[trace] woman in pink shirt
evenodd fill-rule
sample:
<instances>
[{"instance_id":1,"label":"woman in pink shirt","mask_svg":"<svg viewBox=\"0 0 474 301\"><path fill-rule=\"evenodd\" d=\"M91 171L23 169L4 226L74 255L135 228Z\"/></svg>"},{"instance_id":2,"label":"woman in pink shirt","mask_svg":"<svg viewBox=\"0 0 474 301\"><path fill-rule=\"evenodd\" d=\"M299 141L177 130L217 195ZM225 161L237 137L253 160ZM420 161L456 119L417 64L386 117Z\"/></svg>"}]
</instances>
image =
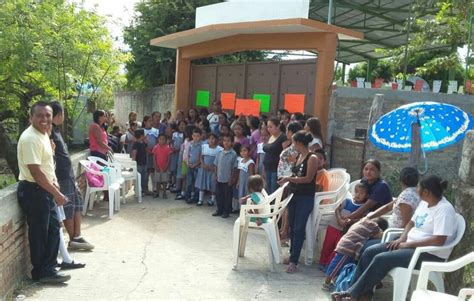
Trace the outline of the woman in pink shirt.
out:
<instances>
[{"instance_id":1,"label":"woman in pink shirt","mask_svg":"<svg viewBox=\"0 0 474 301\"><path fill-rule=\"evenodd\" d=\"M107 152L111 149L108 145L107 133L104 128L104 125L107 121L107 116L104 110L96 110L93 114L93 120L94 122L90 125L89 130L89 144L90 152L91 156L95 156L107 160Z\"/></svg>"}]
</instances>

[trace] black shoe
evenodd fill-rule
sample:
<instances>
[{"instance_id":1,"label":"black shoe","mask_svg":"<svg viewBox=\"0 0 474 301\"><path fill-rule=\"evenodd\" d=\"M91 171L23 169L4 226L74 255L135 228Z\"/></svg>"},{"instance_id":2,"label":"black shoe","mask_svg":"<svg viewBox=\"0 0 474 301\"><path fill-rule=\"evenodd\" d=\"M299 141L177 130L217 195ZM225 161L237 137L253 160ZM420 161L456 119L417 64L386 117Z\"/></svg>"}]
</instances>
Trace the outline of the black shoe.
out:
<instances>
[{"instance_id":1,"label":"black shoe","mask_svg":"<svg viewBox=\"0 0 474 301\"><path fill-rule=\"evenodd\" d=\"M178 193L182 191L178 189L177 189L170 189L170 192L173 193Z\"/></svg>"},{"instance_id":2,"label":"black shoe","mask_svg":"<svg viewBox=\"0 0 474 301\"><path fill-rule=\"evenodd\" d=\"M74 269L84 268L85 266L85 264L83 263L77 263L73 261L71 263L63 262L62 263L58 265L61 269L61 270Z\"/></svg>"},{"instance_id":3,"label":"black shoe","mask_svg":"<svg viewBox=\"0 0 474 301\"><path fill-rule=\"evenodd\" d=\"M186 200L186 203L189 204L193 204L197 203L194 201L195 200L190 199Z\"/></svg>"},{"instance_id":4,"label":"black shoe","mask_svg":"<svg viewBox=\"0 0 474 301\"><path fill-rule=\"evenodd\" d=\"M70 275L66 275L62 273L56 273L49 276L41 277L38 280L39 282L44 283L62 283L66 282L71 279L71 277Z\"/></svg>"},{"instance_id":5,"label":"black shoe","mask_svg":"<svg viewBox=\"0 0 474 301\"><path fill-rule=\"evenodd\" d=\"M179 194L175 197L175 200L184 200L185 198L183 195Z\"/></svg>"},{"instance_id":6,"label":"black shoe","mask_svg":"<svg viewBox=\"0 0 474 301\"><path fill-rule=\"evenodd\" d=\"M231 213L234 214L240 213L240 209L234 209L236 210L232 210Z\"/></svg>"},{"instance_id":7,"label":"black shoe","mask_svg":"<svg viewBox=\"0 0 474 301\"><path fill-rule=\"evenodd\" d=\"M229 216L229 214L227 213L225 213L220 217L224 218L228 218Z\"/></svg>"},{"instance_id":8,"label":"black shoe","mask_svg":"<svg viewBox=\"0 0 474 301\"><path fill-rule=\"evenodd\" d=\"M153 198L159 198L159 194L158 193L154 193Z\"/></svg>"},{"instance_id":9,"label":"black shoe","mask_svg":"<svg viewBox=\"0 0 474 301\"><path fill-rule=\"evenodd\" d=\"M217 216L221 216L223 214L217 211L213 213L212 216L217 217Z\"/></svg>"},{"instance_id":10,"label":"black shoe","mask_svg":"<svg viewBox=\"0 0 474 301\"><path fill-rule=\"evenodd\" d=\"M201 206L204 204L202 203L204 202L200 201L196 203L196 206Z\"/></svg>"}]
</instances>

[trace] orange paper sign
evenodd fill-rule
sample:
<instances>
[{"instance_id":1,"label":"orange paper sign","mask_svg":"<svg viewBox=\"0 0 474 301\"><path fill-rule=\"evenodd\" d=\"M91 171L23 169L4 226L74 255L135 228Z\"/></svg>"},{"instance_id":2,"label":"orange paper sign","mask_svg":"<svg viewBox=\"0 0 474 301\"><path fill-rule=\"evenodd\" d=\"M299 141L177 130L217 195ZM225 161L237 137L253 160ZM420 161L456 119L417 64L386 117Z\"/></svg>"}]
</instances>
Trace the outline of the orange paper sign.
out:
<instances>
[{"instance_id":1,"label":"orange paper sign","mask_svg":"<svg viewBox=\"0 0 474 301\"><path fill-rule=\"evenodd\" d=\"M374 88L380 89L381 88L383 83L384 83L384 79L380 78L376 78L378 79L375 79L373 87Z\"/></svg>"},{"instance_id":2,"label":"orange paper sign","mask_svg":"<svg viewBox=\"0 0 474 301\"><path fill-rule=\"evenodd\" d=\"M422 91L423 86L424 82L425 81L420 80L416 80L415 82L414 91L420 91L418 92Z\"/></svg>"},{"instance_id":3,"label":"orange paper sign","mask_svg":"<svg viewBox=\"0 0 474 301\"><path fill-rule=\"evenodd\" d=\"M235 102L235 115L237 115L254 116L258 117L260 114L260 101L258 100L246 99L236 99Z\"/></svg>"},{"instance_id":4,"label":"orange paper sign","mask_svg":"<svg viewBox=\"0 0 474 301\"><path fill-rule=\"evenodd\" d=\"M290 112L290 113L294 113L299 112L304 114L304 112L305 94L285 94L284 104L284 108Z\"/></svg>"},{"instance_id":5,"label":"orange paper sign","mask_svg":"<svg viewBox=\"0 0 474 301\"><path fill-rule=\"evenodd\" d=\"M472 81L470 80L466 80L465 87L465 91L467 94L471 94L473 92L472 89Z\"/></svg>"},{"instance_id":6,"label":"orange paper sign","mask_svg":"<svg viewBox=\"0 0 474 301\"><path fill-rule=\"evenodd\" d=\"M234 110L235 108L236 93L223 93L225 92L221 93L221 99L222 109L227 110Z\"/></svg>"}]
</instances>

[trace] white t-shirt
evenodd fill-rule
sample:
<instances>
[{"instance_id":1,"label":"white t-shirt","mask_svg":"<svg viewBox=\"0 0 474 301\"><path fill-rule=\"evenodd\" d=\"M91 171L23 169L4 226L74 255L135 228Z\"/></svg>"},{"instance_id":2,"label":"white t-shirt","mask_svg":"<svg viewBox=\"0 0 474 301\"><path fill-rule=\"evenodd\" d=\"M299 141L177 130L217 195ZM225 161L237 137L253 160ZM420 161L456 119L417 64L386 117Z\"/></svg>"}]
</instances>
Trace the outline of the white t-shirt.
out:
<instances>
[{"instance_id":1,"label":"white t-shirt","mask_svg":"<svg viewBox=\"0 0 474 301\"><path fill-rule=\"evenodd\" d=\"M449 244L455 237L456 233L456 217L454 207L443 197L436 206L428 207L428 203L424 201L421 201L416 210L411 220L414 222L414 227L409 232L407 238L407 242L421 240L434 235L441 236L448 236L444 245ZM448 258L451 250L443 250L439 251L434 251L429 253L444 259Z\"/></svg>"},{"instance_id":2,"label":"white t-shirt","mask_svg":"<svg viewBox=\"0 0 474 301\"><path fill-rule=\"evenodd\" d=\"M265 153L263 149L263 147L264 143L262 142L258 144L257 145L257 154L263 154Z\"/></svg>"},{"instance_id":3,"label":"white t-shirt","mask_svg":"<svg viewBox=\"0 0 474 301\"><path fill-rule=\"evenodd\" d=\"M321 139L313 137L313 139L309 144L308 146L311 147L316 144L317 144L321 147L319 148L323 148L322 142Z\"/></svg>"}]
</instances>

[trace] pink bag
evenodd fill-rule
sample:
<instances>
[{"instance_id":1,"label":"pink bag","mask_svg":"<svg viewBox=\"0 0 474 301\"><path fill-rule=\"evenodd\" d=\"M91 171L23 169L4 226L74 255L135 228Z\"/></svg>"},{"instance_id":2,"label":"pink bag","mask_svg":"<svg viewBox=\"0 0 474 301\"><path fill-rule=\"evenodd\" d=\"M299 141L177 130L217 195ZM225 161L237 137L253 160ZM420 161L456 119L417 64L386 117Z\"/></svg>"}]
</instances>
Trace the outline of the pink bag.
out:
<instances>
[{"instance_id":1,"label":"pink bag","mask_svg":"<svg viewBox=\"0 0 474 301\"><path fill-rule=\"evenodd\" d=\"M94 173L88 172L86 171L85 173L88 184L91 187L103 187L104 185L104 179L102 175L92 174ZM92 170L97 171L101 171L100 167L96 164L92 162L90 162L89 167Z\"/></svg>"}]
</instances>

